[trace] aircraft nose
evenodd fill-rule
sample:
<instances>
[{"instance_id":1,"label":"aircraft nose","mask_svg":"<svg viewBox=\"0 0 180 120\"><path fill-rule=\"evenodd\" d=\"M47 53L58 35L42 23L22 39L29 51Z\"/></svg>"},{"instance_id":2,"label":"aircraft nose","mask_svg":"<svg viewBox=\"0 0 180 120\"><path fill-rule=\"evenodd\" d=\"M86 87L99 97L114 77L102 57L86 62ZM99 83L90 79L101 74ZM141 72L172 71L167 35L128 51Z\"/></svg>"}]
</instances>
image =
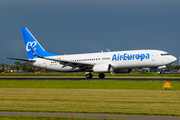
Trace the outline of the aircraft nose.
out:
<instances>
[{"instance_id":1,"label":"aircraft nose","mask_svg":"<svg viewBox=\"0 0 180 120\"><path fill-rule=\"evenodd\" d=\"M176 57L172 56L171 59L172 62L174 62L178 59Z\"/></svg>"}]
</instances>

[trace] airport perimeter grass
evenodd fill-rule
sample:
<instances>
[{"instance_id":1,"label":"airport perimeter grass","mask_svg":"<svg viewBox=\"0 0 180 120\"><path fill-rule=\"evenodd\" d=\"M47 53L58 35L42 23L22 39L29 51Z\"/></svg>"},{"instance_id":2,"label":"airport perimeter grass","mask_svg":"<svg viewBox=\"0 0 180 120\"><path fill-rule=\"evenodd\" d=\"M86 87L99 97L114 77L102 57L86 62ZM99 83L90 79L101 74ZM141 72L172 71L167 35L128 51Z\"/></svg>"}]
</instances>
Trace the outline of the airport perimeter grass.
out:
<instances>
[{"instance_id":1,"label":"airport perimeter grass","mask_svg":"<svg viewBox=\"0 0 180 120\"><path fill-rule=\"evenodd\" d=\"M174 88L174 90L162 90L164 82L158 81L12 81L2 80L0 83L0 111L11 111L34 112L53 112L76 113L94 113L125 114L130 114L153 115L165 115L180 116L180 82L171 82L171 84Z\"/></svg>"},{"instance_id":2,"label":"airport perimeter grass","mask_svg":"<svg viewBox=\"0 0 180 120\"><path fill-rule=\"evenodd\" d=\"M132 89L139 90L137 89L144 90L162 90L164 85L164 81L109 81L111 80L103 81L93 81L95 80L89 81L74 81L68 80L64 81L52 80L38 80L40 81L34 80L0 80L0 88L51 88L56 89L60 88L67 89ZM170 84L171 84L171 88L173 88L173 90L180 90L180 82L176 81L171 81Z\"/></svg>"}]
</instances>

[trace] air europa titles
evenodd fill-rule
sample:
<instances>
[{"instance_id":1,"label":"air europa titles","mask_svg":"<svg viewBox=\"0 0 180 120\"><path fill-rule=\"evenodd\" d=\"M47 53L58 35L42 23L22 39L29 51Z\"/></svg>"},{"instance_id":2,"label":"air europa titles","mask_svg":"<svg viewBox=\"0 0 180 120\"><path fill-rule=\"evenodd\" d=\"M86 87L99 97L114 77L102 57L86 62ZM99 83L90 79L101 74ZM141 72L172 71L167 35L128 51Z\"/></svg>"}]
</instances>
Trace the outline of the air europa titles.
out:
<instances>
[{"instance_id":1,"label":"air europa titles","mask_svg":"<svg viewBox=\"0 0 180 120\"><path fill-rule=\"evenodd\" d=\"M150 59L150 54L149 53L143 54L129 54L125 53L123 54L119 55L121 54L114 54L112 58L112 61L116 61L127 60L141 60L142 61L144 59Z\"/></svg>"}]
</instances>

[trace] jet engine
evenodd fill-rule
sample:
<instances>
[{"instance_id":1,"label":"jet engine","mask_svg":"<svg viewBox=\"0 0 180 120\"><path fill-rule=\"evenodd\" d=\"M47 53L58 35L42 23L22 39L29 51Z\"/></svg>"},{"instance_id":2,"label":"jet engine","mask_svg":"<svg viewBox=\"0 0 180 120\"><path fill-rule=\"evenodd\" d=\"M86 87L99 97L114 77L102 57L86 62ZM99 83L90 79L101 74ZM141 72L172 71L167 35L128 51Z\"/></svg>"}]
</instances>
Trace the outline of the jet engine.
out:
<instances>
[{"instance_id":1,"label":"jet engine","mask_svg":"<svg viewBox=\"0 0 180 120\"><path fill-rule=\"evenodd\" d=\"M93 70L93 72L98 73L107 73L111 72L112 69L110 64L96 64L98 65L94 65Z\"/></svg>"}]
</instances>

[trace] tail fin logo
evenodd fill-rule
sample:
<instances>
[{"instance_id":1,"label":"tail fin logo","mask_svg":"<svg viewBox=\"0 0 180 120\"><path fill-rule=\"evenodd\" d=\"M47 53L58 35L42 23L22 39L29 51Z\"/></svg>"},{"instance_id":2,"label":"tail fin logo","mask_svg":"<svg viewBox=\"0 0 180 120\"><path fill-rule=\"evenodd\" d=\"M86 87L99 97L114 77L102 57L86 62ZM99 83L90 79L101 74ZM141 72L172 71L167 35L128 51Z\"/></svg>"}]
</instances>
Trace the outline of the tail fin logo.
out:
<instances>
[{"instance_id":1,"label":"tail fin logo","mask_svg":"<svg viewBox=\"0 0 180 120\"><path fill-rule=\"evenodd\" d=\"M36 49L37 42L35 41L31 42L28 42L26 45L26 50L28 53L31 49L31 46L35 51Z\"/></svg>"}]
</instances>

